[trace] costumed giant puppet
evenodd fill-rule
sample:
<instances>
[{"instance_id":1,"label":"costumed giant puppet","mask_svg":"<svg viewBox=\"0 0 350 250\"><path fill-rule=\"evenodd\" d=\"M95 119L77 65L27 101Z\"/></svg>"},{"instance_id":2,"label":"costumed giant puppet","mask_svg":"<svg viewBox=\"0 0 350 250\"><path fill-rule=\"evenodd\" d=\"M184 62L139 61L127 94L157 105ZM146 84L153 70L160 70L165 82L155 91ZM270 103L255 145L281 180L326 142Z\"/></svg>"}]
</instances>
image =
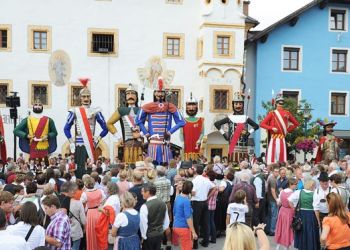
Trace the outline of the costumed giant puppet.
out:
<instances>
[{"instance_id":1,"label":"costumed giant puppet","mask_svg":"<svg viewBox=\"0 0 350 250\"><path fill-rule=\"evenodd\" d=\"M101 112L101 109L96 107L91 107L91 93L87 86L89 79L79 79L79 80L83 86L79 94L81 106L69 110L67 121L64 128L64 132L69 141L71 153L75 153L75 162L77 165L77 170L76 174L77 178L81 178L85 171L85 161L89 158L93 161L95 160L94 157L95 150L98 145L99 141L108 133L105 120ZM94 136L96 124L96 120L98 122L102 130L99 136ZM70 130L73 125L75 125L75 138L73 138Z\"/></svg>"},{"instance_id":2,"label":"costumed giant puppet","mask_svg":"<svg viewBox=\"0 0 350 250\"><path fill-rule=\"evenodd\" d=\"M287 134L292 131L299 126L299 123L293 115L287 110L283 109L284 101L282 94L277 94L275 102L276 102L276 110L269 112L260 124L260 127L268 130L268 136L269 140L268 145L266 156L266 160L267 164L275 163L280 162L287 162L287 148L285 139Z\"/></svg>"},{"instance_id":3,"label":"costumed giant puppet","mask_svg":"<svg viewBox=\"0 0 350 250\"><path fill-rule=\"evenodd\" d=\"M183 128L184 152L184 158L186 161L191 160L198 160L200 151L200 147L204 134L204 117L196 117L198 110L198 101L193 97L191 92L190 98L186 103L186 114L188 115L185 119L186 123Z\"/></svg>"},{"instance_id":4,"label":"costumed giant puppet","mask_svg":"<svg viewBox=\"0 0 350 250\"><path fill-rule=\"evenodd\" d=\"M21 122L14 130L14 134L19 137L19 146L22 151L29 154L31 159L36 159L36 158L47 161L48 155L54 152L57 147L57 143L56 139L57 135L57 132L54 121L50 118L44 115L43 114L43 105L40 99L35 99L33 107L33 113L21 121Z\"/></svg>"},{"instance_id":5,"label":"costumed giant puppet","mask_svg":"<svg viewBox=\"0 0 350 250\"><path fill-rule=\"evenodd\" d=\"M229 147L229 155L233 155L233 161L239 162L247 157L247 153L244 149L247 145L247 141L250 134L251 134L259 128L259 125L246 115L244 115L244 95L239 92L235 92L232 103L233 107L233 114L228 116L221 120L214 122L215 127L219 130L226 140L230 142ZM228 130L226 133L221 126L228 123ZM239 146L239 150L235 150L237 144ZM248 125L252 128L248 130Z\"/></svg>"},{"instance_id":6,"label":"costumed giant puppet","mask_svg":"<svg viewBox=\"0 0 350 250\"><path fill-rule=\"evenodd\" d=\"M323 125L323 135L320 137L319 142L319 147L317 153L316 159L316 163L318 163L323 160L325 164L329 164L332 160L339 160L339 151L340 149L339 144L340 144L342 140L333 135L334 129L333 131L333 127L338 123L332 121L322 120L318 120L318 122L322 127Z\"/></svg>"},{"instance_id":7,"label":"costumed giant puppet","mask_svg":"<svg viewBox=\"0 0 350 250\"><path fill-rule=\"evenodd\" d=\"M135 124L135 117L139 110L138 103L138 94L134 87L130 83L125 92L126 96L127 107L119 107L112 115L107 122L107 127L109 131L113 134L115 138L119 139L116 127L113 125L117 122L120 121L122 131L123 139L124 152L123 157L123 161L128 164L133 163L137 161L142 161L143 157L142 156L143 151L142 144L139 127Z\"/></svg>"},{"instance_id":8,"label":"costumed giant puppet","mask_svg":"<svg viewBox=\"0 0 350 250\"><path fill-rule=\"evenodd\" d=\"M154 101L143 105L136 117L136 123L140 128L143 134L148 140L148 155L158 164L167 164L172 157L172 155L170 148L170 140L172 134L185 125L185 121L177 108L174 104L167 102L165 98L166 92L163 87L163 82L162 78L158 78L158 88L154 92ZM172 128L172 120L174 119L176 125ZM148 129L145 125L146 119L148 122Z\"/></svg>"}]
</instances>

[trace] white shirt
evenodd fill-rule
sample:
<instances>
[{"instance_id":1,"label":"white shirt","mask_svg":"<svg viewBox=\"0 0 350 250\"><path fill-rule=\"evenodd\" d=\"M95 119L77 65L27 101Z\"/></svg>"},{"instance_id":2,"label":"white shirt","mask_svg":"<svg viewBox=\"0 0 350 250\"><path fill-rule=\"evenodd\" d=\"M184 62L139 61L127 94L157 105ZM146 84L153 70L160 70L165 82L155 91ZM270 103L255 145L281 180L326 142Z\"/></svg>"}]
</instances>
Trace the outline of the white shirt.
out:
<instances>
[{"instance_id":1,"label":"white shirt","mask_svg":"<svg viewBox=\"0 0 350 250\"><path fill-rule=\"evenodd\" d=\"M83 204L87 202L87 196L86 192L91 192L97 190L94 188L92 189L88 189L84 192L82 194L80 200ZM102 196L102 200L105 200L106 196L104 192L102 191L104 190L98 189L101 192Z\"/></svg>"},{"instance_id":2,"label":"white shirt","mask_svg":"<svg viewBox=\"0 0 350 250\"><path fill-rule=\"evenodd\" d=\"M140 209L140 229L142 238L146 240L147 238L146 233L147 235L148 225L148 209L146 205L147 204L143 204ZM168 210L166 207L166 212L165 214L163 226L163 230L166 230L169 226L170 221L169 219ZM153 197L148 198L146 202L158 198L155 196L151 196Z\"/></svg>"},{"instance_id":3,"label":"white shirt","mask_svg":"<svg viewBox=\"0 0 350 250\"><path fill-rule=\"evenodd\" d=\"M288 197L288 201L291 202L294 208L297 206L299 199L301 190L297 190L292 193L294 194L292 194ZM304 189L302 190L307 193L314 192L309 190ZM306 208L305 210L307 210Z\"/></svg>"},{"instance_id":4,"label":"white shirt","mask_svg":"<svg viewBox=\"0 0 350 250\"><path fill-rule=\"evenodd\" d=\"M197 175L192 181L193 185L193 190L195 193L195 195L193 195L191 200L194 201L206 201L208 198L208 194L210 190L211 189L215 187L215 184L211 182L208 178L206 178L201 175Z\"/></svg>"},{"instance_id":5,"label":"white shirt","mask_svg":"<svg viewBox=\"0 0 350 250\"><path fill-rule=\"evenodd\" d=\"M30 249L33 249L39 246L45 246L45 229L39 225L37 225L32 232L26 244ZM6 228L6 232L7 232L12 235L21 237L24 240L31 227L32 226L23 222L18 222L17 224L9 226ZM0 245L1 247L0 248L2 249L2 245Z\"/></svg>"},{"instance_id":6,"label":"white shirt","mask_svg":"<svg viewBox=\"0 0 350 250\"><path fill-rule=\"evenodd\" d=\"M230 203L228 206L227 210L227 214L231 215L230 216L230 224L231 224L237 221L237 222L245 222L245 213L248 213L249 209L247 205L243 204L235 203ZM238 219L237 217L237 214L235 213L238 213Z\"/></svg>"},{"instance_id":7,"label":"white shirt","mask_svg":"<svg viewBox=\"0 0 350 250\"><path fill-rule=\"evenodd\" d=\"M114 210L116 215L120 213L120 200L118 196L119 195L112 195L108 197L104 205L104 207L109 205L109 206L113 207Z\"/></svg>"},{"instance_id":8,"label":"white shirt","mask_svg":"<svg viewBox=\"0 0 350 250\"><path fill-rule=\"evenodd\" d=\"M318 211L322 213L328 213L328 208L326 200L326 195L329 193L330 189L331 188L327 188L325 191L320 187L319 187L314 191L313 198L313 207L315 211ZM321 202L321 198L323 201L325 202Z\"/></svg>"},{"instance_id":9,"label":"white shirt","mask_svg":"<svg viewBox=\"0 0 350 250\"><path fill-rule=\"evenodd\" d=\"M124 212L120 213L119 212L115 218L115 220L113 226L117 228L124 227L128 225L128 219ZM136 215L139 213L134 209L126 209L125 211L132 215Z\"/></svg>"},{"instance_id":10,"label":"white shirt","mask_svg":"<svg viewBox=\"0 0 350 250\"><path fill-rule=\"evenodd\" d=\"M262 178L257 177L260 174L257 174L253 176L257 178L254 179L253 184L255 186L256 194L258 199L262 199L265 197L262 197L262 187L263 183L261 179Z\"/></svg>"}]
</instances>

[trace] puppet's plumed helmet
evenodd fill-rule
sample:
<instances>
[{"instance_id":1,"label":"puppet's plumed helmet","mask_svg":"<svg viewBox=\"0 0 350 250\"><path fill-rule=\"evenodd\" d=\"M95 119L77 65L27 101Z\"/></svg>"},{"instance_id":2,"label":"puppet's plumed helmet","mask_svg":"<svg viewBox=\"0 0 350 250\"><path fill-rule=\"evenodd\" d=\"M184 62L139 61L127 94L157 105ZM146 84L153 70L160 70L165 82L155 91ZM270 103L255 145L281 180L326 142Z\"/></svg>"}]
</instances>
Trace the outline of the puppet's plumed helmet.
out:
<instances>
[{"instance_id":1,"label":"puppet's plumed helmet","mask_svg":"<svg viewBox=\"0 0 350 250\"><path fill-rule=\"evenodd\" d=\"M233 98L233 102L244 102L244 95L240 92L234 92Z\"/></svg>"},{"instance_id":2,"label":"puppet's plumed helmet","mask_svg":"<svg viewBox=\"0 0 350 250\"><path fill-rule=\"evenodd\" d=\"M190 96L190 97L191 98L187 99L186 103L193 103L197 104L198 102L198 100L194 97L193 96L191 91Z\"/></svg>"},{"instance_id":3,"label":"puppet's plumed helmet","mask_svg":"<svg viewBox=\"0 0 350 250\"><path fill-rule=\"evenodd\" d=\"M83 87L80 91L79 93L81 97L81 95L91 95L91 91L89 90L88 86L87 86L90 81L90 79L88 78L79 78L80 83L84 86Z\"/></svg>"},{"instance_id":4,"label":"puppet's plumed helmet","mask_svg":"<svg viewBox=\"0 0 350 250\"><path fill-rule=\"evenodd\" d=\"M129 83L128 88L124 91L127 92L133 92L137 93L136 89L135 88L132 84L133 83Z\"/></svg>"}]
</instances>

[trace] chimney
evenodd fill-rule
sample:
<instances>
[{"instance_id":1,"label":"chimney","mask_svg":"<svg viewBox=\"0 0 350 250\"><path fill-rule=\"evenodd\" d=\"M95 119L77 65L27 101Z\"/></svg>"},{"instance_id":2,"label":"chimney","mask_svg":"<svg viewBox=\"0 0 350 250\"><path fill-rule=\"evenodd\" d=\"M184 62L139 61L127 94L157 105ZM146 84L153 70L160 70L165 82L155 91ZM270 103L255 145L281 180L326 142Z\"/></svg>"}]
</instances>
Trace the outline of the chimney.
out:
<instances>
[{"instance_id":1,"label":"chimney","mask_svg":"<svg viewBox=\"0 0 350 250\"><path fill-rule=\"evenodd\" d=\"M244 0L243 3L243 14L247 16L249 15L249 7L250 1L248 0Z\"/></svg>"}]
</instances>

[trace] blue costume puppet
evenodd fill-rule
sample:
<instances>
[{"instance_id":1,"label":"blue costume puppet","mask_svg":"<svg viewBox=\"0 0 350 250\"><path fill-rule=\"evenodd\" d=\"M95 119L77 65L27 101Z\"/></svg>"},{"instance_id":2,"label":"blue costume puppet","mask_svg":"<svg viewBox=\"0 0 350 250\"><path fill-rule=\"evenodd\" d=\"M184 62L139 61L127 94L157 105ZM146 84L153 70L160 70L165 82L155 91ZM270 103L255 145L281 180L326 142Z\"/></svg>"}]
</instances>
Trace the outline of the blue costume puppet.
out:
<instances>
[{"instance_id":1,"label":"blue costume puppet","mask_svg":"<svg viewBox=\"0 0 350 250\"><path fill-rule=\"evenodd\" d=\"M101 108L95 108L91 107L91 93L87 86L89 79L79 79L84 86L80 93L81 106L73 109L69 110L69 114L64 128L64 132L70 143L70 147L71 153L75 153L75 161L77 165L77 171L76 175L80 179L85 172L85 163L88 157L94 162L94 154L99 142L108 132L105 120L101 112ZM102 130L99 136L94 136L95 129L96 125L96 120L102 128ZM71 128L75 123L75 141L73 138L71 132Z\"/></svg>"},{"instance_id":2,"label":"blue costume puppet","mask_svg":"<svg viewBox=\"0 0 350 250\"><path fill-rule=\"evenodd\" d=\"M165 92L163 89L163 81L160 77L158 80L158 88L154 92L154 102L148 103L142 106L136 117L136 123L140 128L143 134L145 135L149 142L148 147L148 155L158 164L167 164L171 158L172 160L172 154L170 148L170 138L172 134L185 125L185 121L177 108L174 104L165 101ZM176 125L172 128L172 121L174 119ZM148 122L148 130L145 126L146 119Z\"/></svg>"}]
</instances>

